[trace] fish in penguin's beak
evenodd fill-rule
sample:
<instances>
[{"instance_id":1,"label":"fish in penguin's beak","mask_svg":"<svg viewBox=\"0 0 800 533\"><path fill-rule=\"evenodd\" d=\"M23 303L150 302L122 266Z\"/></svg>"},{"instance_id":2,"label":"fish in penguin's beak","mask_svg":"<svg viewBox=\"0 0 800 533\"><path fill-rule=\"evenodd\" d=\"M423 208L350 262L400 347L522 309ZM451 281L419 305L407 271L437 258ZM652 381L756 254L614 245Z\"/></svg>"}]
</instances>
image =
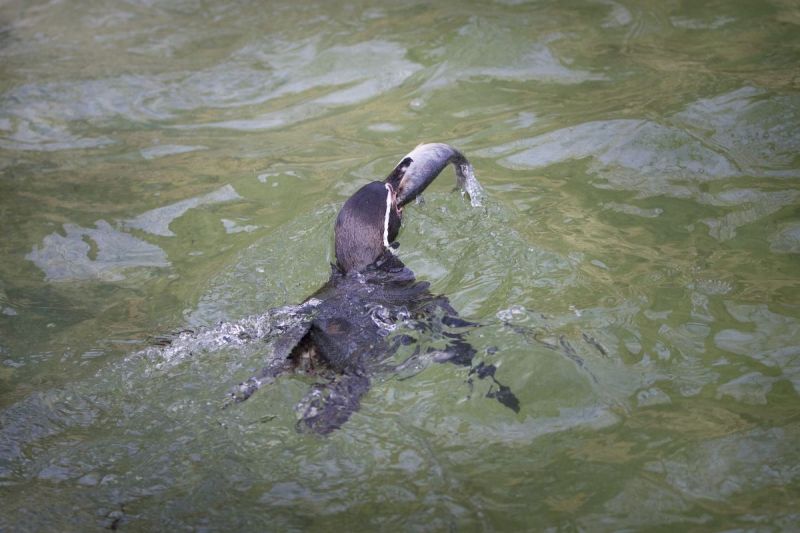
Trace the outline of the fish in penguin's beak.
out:
<instances>
[{"instance_id":1,"label":"fish in penguin's beak","mask_svg":"<svg viewBox=\"0 0 800 533\"><path fill-rule=\"evenodd\" d=\"M455 168L458 185L463 188L466 180L465 169L470 166L463 154L451 146L443 143L429 143L419 145L404 157L385 181L392 186L395 191L397 207L401 208L421 194L448 164L452 163Z\"/></svg>"}]
</instances>

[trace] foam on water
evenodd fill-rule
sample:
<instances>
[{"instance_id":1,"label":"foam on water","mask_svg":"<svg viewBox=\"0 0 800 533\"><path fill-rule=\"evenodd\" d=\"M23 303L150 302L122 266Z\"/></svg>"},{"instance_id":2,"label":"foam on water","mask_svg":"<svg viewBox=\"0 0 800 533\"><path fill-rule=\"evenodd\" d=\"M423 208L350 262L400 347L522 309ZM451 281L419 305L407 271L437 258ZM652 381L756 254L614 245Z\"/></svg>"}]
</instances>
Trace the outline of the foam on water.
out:
<instances>
[{"instance_id":1,"label":"foam on water","mask_svg":"<svg viewBox=\"0 0 800 533\"><path fill-rule=\"evenodd\" d=\"M302 314L320 304L319 300L312 299L301 305L285 306L269 310L263 313L228 322L223 321L215 325L182 332L175 335L161 338L162 346L152 346L130 357L143 356L154 362L154 370L162 371L179 364L201 352L213 352L218 350L242 346L256 342L265 343L296 325L308 315ZM272 352L269 348L263 351L265 364L271 361Z\"/></svg>"}]
</instances>

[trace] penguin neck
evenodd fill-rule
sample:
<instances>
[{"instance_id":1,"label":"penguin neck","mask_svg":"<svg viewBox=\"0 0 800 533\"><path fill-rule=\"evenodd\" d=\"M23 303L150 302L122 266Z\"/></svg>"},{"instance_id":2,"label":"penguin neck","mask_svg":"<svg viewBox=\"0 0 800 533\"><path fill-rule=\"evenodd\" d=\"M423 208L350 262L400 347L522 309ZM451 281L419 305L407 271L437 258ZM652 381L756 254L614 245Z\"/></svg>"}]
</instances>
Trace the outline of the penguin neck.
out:
<instances>
[{"instance_id":1,"label":"penguin neck","mask_svg":"<svg viewBox=\"0 0 800 533\"><path fill-rule=\"evenodd\" d=\"M390 184L381 182L372 182L361 188L346 201L338 214L335 226L335 250L338 266L342 272L361 271L382 258L391 248L391 244L397 236L401 221L401 213L397 207L394 190Z\"/></svg>"}]
</instances>

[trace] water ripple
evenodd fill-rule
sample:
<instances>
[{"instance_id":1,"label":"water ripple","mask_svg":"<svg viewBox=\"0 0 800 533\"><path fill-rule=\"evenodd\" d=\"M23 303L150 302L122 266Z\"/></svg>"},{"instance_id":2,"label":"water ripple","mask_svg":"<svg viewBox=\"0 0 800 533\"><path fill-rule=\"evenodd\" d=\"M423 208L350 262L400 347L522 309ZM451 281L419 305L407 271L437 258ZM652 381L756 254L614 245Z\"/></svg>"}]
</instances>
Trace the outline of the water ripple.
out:
<instances>
[{"instance_id":1,"label":"water ripple","mask_svg":"<svg viewBox=\"0 0 800 533\"><path fill-rule=\"evenodd\" d=\"M192 209L204 205L226 202L242 199L231 185L227 185L204 195L184 200L165 206L148 211L134 218L123 221L124 227L138 229L154 235L167 236L176 236L169 228L170 223Z\"/></svg>"},{"instance_id":2,"label":"water ripple","mask_svg":"<svg viewBox=\"0 0 800 533\"><path fill-rule=\"evenodd\" d=\"M459 37L450 42L441 52L444 58L435 68L421 87L423 92L439 89L456 83L461 80L482 77L505 80L533 80L552 83L573 84L594 80L606 80L606 76L600 73L568 67L565 61L556 56L548 44L566 37L562 35L554 34L547 36L539 43L517 38L514 33L489 21L473 18L470 23L458 29Z\"/></svg>"},{"instance_id":3,"label":"water ripple","mask_svg":"<svg viewBox=\"0 0 800 533\"><path fill-rule=\"evenodd\" d=\"M325 93L300 104L283 106L253 118L249 109L245 118L224 120L206 120L199 124L183 124L184 127L208 126L245 130L269 129L276 126L290 124L325 112L328 108L364 102L398 86L423 67L404 58L406 49L392 42L376 40L324 48L314 39L298 43L290 43L269 39L258 43L247 45L216 65L196 72L181 72L153 75L125 75L113 78L20 85L0 96L0 147L18 150L55 150L102 147L116 142L113 136L87 136L80 134L82 124L87 123L102 128L112 119L120 117L135 122L167 121L184 111L204 109L226 110L262 104L287 96L313 91Z\"/></svg>"}]
</instances>

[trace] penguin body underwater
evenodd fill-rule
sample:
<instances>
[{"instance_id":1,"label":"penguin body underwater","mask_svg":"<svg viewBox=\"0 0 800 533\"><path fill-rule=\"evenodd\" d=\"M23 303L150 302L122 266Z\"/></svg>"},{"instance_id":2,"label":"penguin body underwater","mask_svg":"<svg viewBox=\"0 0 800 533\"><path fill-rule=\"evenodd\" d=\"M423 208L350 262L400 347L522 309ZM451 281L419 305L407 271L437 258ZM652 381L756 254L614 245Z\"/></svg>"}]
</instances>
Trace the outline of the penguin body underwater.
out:
<instances>
[{"instance_id":1,"label":"penguin body underwater","mask_svg":"<svg viewBox=\"0 0 800 533\"><path fill-rule=\"evenodd\" d=\"M387 362L400 346L413 344L417 340L408 334L390 336L389 332L400 322L422 333L438 330L448 343L444 350L427 349L435 361L470 366L477 351L464 339L463 328L477 325L460 319L446 297L431 294L428 282L420 282L394 253L405 205L415 199L449 163L454 165L459 185L464 186L467 171L471 171L468 161L458 150L446 144L433 143L420 145L402 159L385 180L367 183L346 201L339 212L334 226L336 262L329 281L307 299L303 318L279 337L268 363L260 372L234 388L231 397L236 402L244 401L260 388L285 373L298 372L313 373L321 379L298 405L298 429L325 435L342 426L360 406L361 399L370 388L370 374L394 370ZM509 388L495 380L495 366L481 363L469 371L480 379L491 378L493 384L488 395L515 411L519 412L519 401Z\"/></svg>"}]
</instances>

